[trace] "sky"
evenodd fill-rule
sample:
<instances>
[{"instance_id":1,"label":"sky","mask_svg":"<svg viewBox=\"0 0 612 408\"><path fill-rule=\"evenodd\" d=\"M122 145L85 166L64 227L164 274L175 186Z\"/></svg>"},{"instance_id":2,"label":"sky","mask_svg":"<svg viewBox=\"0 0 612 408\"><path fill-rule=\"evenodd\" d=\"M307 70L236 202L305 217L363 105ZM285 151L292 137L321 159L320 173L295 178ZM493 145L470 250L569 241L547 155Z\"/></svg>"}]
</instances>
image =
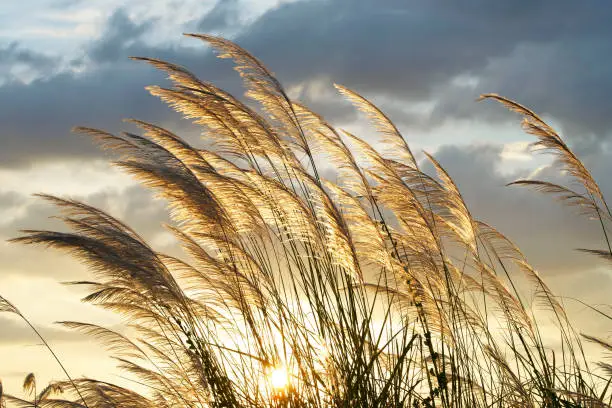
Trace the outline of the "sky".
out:
<instances>
[{"instance_id":1,"label":"sky","mask_svg":"<svg viewBox=\"0 0 612 408\"><path fill-rule=\"evenodd\" d=\"M497 227L515 241L553 289L564 298L581 331L607 337L612 327L570 299L575 297L594 305L612 302L612 270L598 260L573 250L578 247L601 248L602 242L597 223L575 215L548 197L505 185L512 180L532 176L561 181L561 176L545 157L529 155L527 147L532 138L521 131L518 118L496 104L475 101L480 93L494 92L526 104L552 123L592 172L606 196L612 199L612 34L612 3L606 0L520 0L493 2L486 0L216 0L0 0L0 293L12 301L35 323L64 360L70 373L114 380L120 378L98 346L52 323L63 320L92 320L112 326L118 324L117 318L79 303L80 292L59 283L89 277L85 267L59 253L5 243L21 229L59 228L52 208L31 194L46 193L75 198L99 207L128 222L160 251L174 251L174 243L159 225L167 219L164 206L124 174L109 167L108 158L82 137L69 132L75 124L115 131L127 128L122 118L134 117L168 127L196 144L199 131L144 90L147 85L164 84L164 76L143 64L127 59L131 56L155 57L178 63L232 93L242 93L238 76L227 61L216 60L202 42L181 36L186 32L210 33L231 39L258 57L275 73L290 94L327 118L331 123L369 139L373 131L346 101L336 94L333 82L352 88L379 105L398 126L414 150L431 152L456 180L474 216ZM42 381L62 378L61 372L29 330L11 316L0 315L0 376L8 392L17 392L25 374L34 371Z\"/></svg>"}]
</instances>

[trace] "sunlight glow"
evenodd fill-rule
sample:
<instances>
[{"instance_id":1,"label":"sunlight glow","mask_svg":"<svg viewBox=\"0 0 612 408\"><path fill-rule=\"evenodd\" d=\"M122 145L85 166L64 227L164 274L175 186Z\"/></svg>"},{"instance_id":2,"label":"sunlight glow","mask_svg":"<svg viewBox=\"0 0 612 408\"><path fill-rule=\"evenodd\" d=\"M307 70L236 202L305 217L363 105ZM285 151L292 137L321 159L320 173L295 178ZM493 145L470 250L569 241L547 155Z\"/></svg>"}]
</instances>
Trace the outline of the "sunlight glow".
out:
<instances>
[{"instance_id":1,"label":"sunlight glow","mask_svg":"<svg viewBox=\"0 0 612 408\"><path fill-rule=\"evenodd\" d=\"M270 383L275 390L279 391L288 388L289 384L289 376L288 372L286 368L281 366L282 367L277 367L272 370L269 375L269 379Z\"/></svg>"}]
</instances>

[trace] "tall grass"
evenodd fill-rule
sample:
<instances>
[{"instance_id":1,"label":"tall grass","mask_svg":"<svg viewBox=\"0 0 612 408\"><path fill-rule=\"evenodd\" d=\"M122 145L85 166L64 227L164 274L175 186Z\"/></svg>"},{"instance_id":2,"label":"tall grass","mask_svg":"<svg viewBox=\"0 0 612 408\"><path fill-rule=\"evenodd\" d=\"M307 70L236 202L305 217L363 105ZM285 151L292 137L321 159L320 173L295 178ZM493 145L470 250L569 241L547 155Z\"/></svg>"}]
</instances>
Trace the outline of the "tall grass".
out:
<instances>
[{"instance_id":1,"label":"tall grass","mask_svg":"<svg viewBox=\"0 0 612 408\"><path fill-rule=\"evenodd\" d=\"M138 382L138 391L84 377L55 384L65 392L62 398L38 398L37 406L100 407L543 407L610 406L611 365L597 368L585 358L582 342L559 301L514 244L495 228L473 217L451 177L432 156L426 155L436 174L424 174L404 138L384 113L362 96L340 85L337 89L378 128L380 137L373 146L350 133L332 127L325 119L287 96L281 85L260 61L232 42L207 35L189 35L208 43L223 58L232 59L248 90L249 105L171 62L136 57L169 74L172 88L153 86L147 89L200 127L211 149L198 148L157 125L131 119L143 132L116 135L90 128L75 129L117 155L115 163L165 199L174 224L166 226L187 254L182 259L155 251L128 225L89 205L72 200L42 195L58 207L72 232L29 230L13 241L62 249L88 264L98 280L72 283L92 288L84 300L124 316L132 334L126 335L88 323L64 322L65 326L95 336L109 346L120 366ZM611 215L601 191L587 170L554 130L529 109L496 95L485 95L522 114L526 131L538 137L535 146L548 150L584 191L580 192L546 182L523 180L514 183L552 193L599 220L607 248L590 251L612 259L608 237ZM549 345L542 339L553 331L561 344ZM19 311L6 300L0 308L15 313ZM11 397L14 404L28 406L26 401ZM588 337L606 347L612 347L602 339ZM544 328L542 320L556 322Z\"/></svg>"}]
</instances>

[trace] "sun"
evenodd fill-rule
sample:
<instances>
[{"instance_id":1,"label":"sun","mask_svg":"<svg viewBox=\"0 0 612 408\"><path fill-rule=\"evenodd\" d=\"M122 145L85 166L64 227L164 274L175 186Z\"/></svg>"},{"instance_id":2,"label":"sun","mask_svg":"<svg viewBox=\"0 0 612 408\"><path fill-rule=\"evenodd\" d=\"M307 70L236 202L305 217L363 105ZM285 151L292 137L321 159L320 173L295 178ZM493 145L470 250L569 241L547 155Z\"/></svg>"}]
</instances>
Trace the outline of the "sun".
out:
<instances>
[{"instance_id":1,"label":"sun","mask_svg":"<svg viewBox=\"0 0 612 408\"><path fill-rule=\"evenodd\" d=\"M282 366L274 368L269 375L269 380L271 385L273 389L277 391L281 391L287 389L289 385L289 374L286 368Z\"/></svg>"}]
</instances>

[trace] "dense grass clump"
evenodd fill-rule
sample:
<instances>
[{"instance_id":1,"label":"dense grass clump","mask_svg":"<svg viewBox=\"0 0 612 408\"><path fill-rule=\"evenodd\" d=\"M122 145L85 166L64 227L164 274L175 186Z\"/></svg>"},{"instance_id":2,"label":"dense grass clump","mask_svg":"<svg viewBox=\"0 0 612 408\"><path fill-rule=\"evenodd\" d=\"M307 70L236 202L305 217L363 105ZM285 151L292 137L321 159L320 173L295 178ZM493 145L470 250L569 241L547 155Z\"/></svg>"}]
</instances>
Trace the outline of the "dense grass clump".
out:
<instances>
[{"instance_id":1,"label":"dense grass clump","mask_svg":"<svg viewBox=\"0 0 612 408\"><path fill-rule=\"evenodd\" d=\"M59 248L85 261L98 280L74 283L92 288L85 301L124 315L133 335L125 335L88 323L64 322L66 326L98 337L112 348L121 366L146 389L143 393L84 377L56 384L63 396L39 398L32 404L9 395L4 398L18 406L129 407L601 407L610 405L611 366L603 362L598 369L583 356L582 340L568 320L562 305L516 246L499 231L473 217L451 177L431 155L426 158L436 171L432 176L423 172L404 138L384 113L362 96L342 86L336 86L378 128L380 151L356 136L332 127L325 119L289 97L271 73L254 56L227 40L205 35L192 35L234 61L253 103L249 105L172 63L139 57L169 75L173 88L149 87L149 91L201 127L209 149L194 147L178 136L153 124L132 120L143 132L115 135L89 128L76 129L117 155L115 163L166 200L174 224L168 227L187 254L183 259L154 251L130 226L87 204L44 195L60 208L72 232L29 230L13 241ZM521 180L516 183L554 194L600 221L607 247L590 251L612 260L607 234L612 216L602 194L590 174L557 133L531 110L497 95L485 95L522 115L524 128L538 139L533 146L549 151L580 188L575 190L542 181ZM561 347L550 348L543 340L541 319L553 319ZM20 314L16 307L0 298L0 310ZM603 339L587 338L611 349Z\"/></svg>"}]
</instances>

